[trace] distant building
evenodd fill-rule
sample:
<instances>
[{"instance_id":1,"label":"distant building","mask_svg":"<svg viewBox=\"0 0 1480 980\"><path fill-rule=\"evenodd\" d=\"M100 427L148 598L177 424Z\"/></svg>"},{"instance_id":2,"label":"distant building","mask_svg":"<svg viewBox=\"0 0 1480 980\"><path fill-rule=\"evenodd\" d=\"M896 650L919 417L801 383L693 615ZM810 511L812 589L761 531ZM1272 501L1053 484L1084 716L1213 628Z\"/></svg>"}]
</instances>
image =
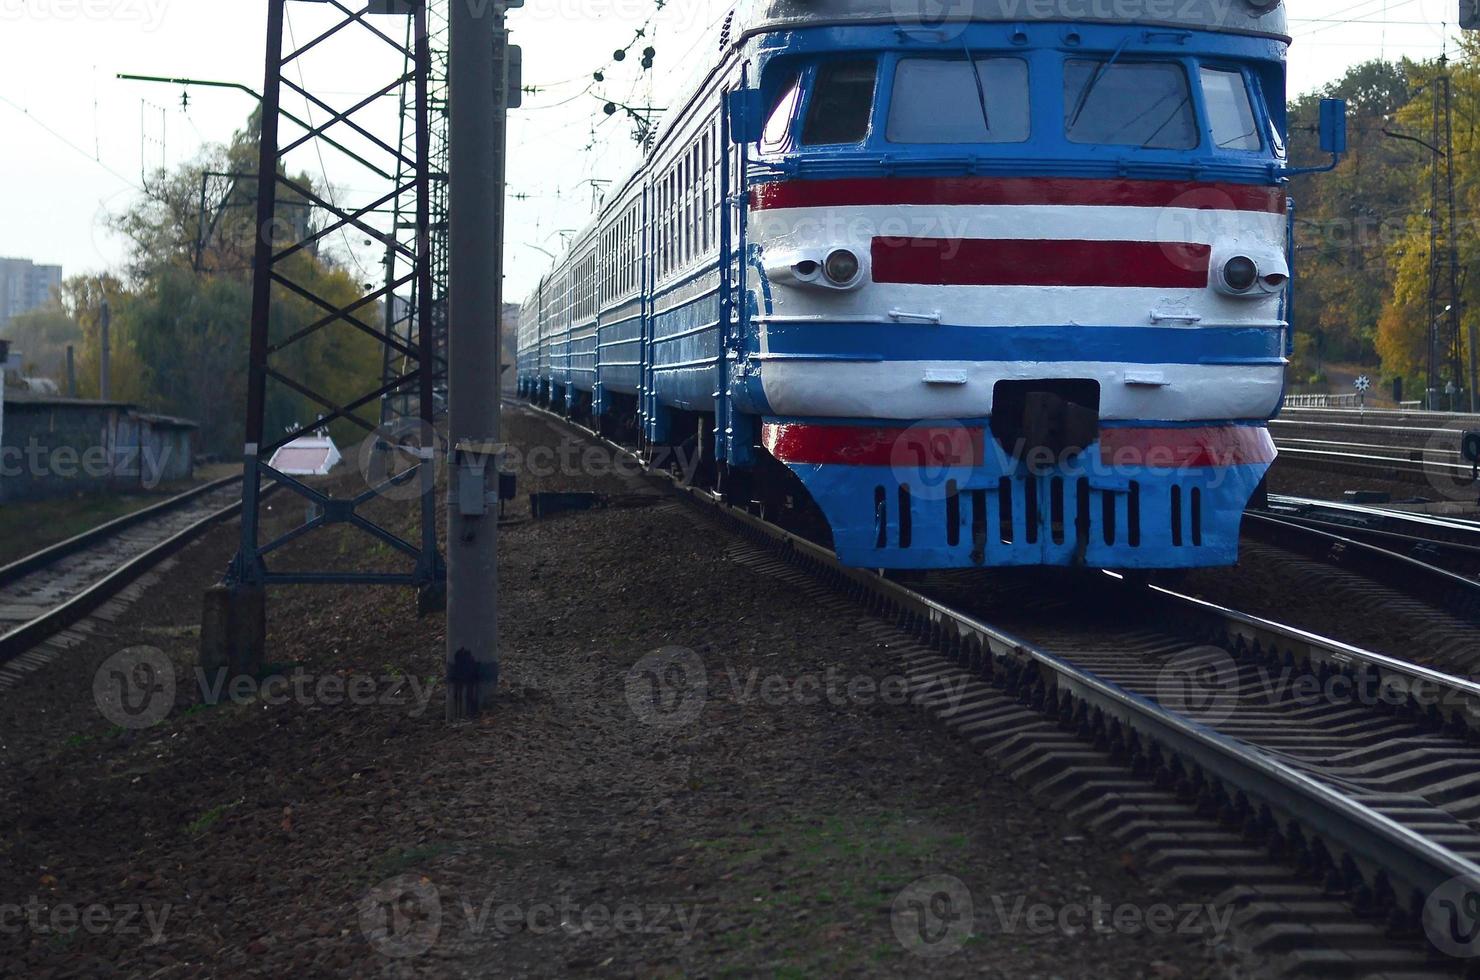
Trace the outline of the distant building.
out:
<instances>
[{"instance_id":1,"label":"distant building","mask_svg":"<svg viewBox=\"0 0 1480 980\"><path fill-rule=\"evenodd\" d=\"M0 257L0 327L13 317L44 306L50 301L53 289L60 287L62 280L62 270L60 266L35 264L31 260Z\"/></svg>"}]
</instances>

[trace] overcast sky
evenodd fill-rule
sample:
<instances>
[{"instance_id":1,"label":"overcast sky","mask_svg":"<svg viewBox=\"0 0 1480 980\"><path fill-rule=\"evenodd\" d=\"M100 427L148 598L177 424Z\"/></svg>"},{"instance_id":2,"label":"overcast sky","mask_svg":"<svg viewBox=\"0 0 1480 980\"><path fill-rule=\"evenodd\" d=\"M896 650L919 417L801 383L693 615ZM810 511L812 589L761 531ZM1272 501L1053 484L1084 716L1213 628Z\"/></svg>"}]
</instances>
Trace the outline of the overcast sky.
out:
<instances>
[{"instance_id":1,"label":"overcast sky","mask_svg":"<svg viewBox=\"0 0 1480 980\"><path fill-rule=\"evenodd\" d=\"M261 88L266 2L257 0L0 0L0 254L62 264L65 275L102 270L121 262L125 245L104 228L104 219L141 195L142 171L187 161L208 141L226 141L252 108L252 98L241 92L191 88L189 107L181 107L181 87L117 80L117 73L203 78ZM636 159L628 122L601 114L602 96L635 105L665 105L709 55L696 44L728 8L729 0L669 0L629 59L613 65L611 51L631 41L635 30L654 16L655 0L530 0L508 19L524 52L525 83L540 86L511 117L509 191L527 197L510 201L507 223L507 299L519 300L550 262L538 249L559 252L561 229L579 228L591 215L594 179L621 179ZM1300 0L1292 23L1291 90L1299 94L1340 75L1351 65L1377 56L1427 58L1440 54L1459 0ZM301 66L306 84L334 105L348 105L396 74L386 46L364 35L324 50ZM290 161L295 170L327 175L345 203L360 200L378 184L336 155L303 150ZM325 23L323 7L289 4L295 40L304 44ZM376 254L348 235L330 243L375 278ZM654 72L641 71L639 50L649 43L658 51ZM381 124L391 128L395 106L386 99ZM595 69L605 69L606 81L587 91Z\"/></svg>"}]
</instances>

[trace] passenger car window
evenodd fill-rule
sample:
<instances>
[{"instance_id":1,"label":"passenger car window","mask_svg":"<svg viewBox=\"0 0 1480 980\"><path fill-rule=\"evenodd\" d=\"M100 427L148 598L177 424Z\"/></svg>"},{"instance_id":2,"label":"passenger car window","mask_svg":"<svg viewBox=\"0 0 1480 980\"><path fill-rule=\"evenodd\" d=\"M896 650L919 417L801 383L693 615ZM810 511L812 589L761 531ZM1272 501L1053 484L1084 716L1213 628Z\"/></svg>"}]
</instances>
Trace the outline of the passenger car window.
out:
<instances>
[{"instance_id":1,"label":"passenger car window","mask_svg":"<svg viewBox=\"0 0 1480 980\"><path fill-rule=\"evenodd\" d=\"M1222 149L1257 151L1262 147L1257 123L1243 74L1234 70L1202 68L1201 77L1212 137L1215 146Z\"/></svg>"},{"instance_id":2,"label":"passenger car window","mask_svg":"<svg viewBox=\"0 0 1480 980\"><path fill-rule=\"evenodd\" d=\"M1188 149L1198 146L1199 139L1187 76L1180 65L1168 63L1115 63L1086 60L1068 60L1064 75L1065 132L1069 141L1166 149Z\"/></svg>"},{"instance_id":3,"label":"passenger car window","mask_svg":"<svg viewBox=\"0 0 1480 980\"><path fill-rule=\"evenodd\" d=\"M1014 58L984 58L975 60L975 73L971 61L909 58L898 61L886 133L889 141L903 143L1006 143L1027 141L1030 130L1027 62Z\"/></svg>"},{"instance_id":4,"label":"passenger car window","mask_svg":"<svg viewBox=\"0 0 1480 980\"><path fill-rule=\"evenodd\" d=\"M867 135L874 100L876 64L873 58L826 62L819 67L804 123L801 142L805 145L856 143L862 141Z\"/></svg>"},{"instance_id":5,"label":"passenger car window","mask_svg":"<svg viewBox=\"0 0 1480 980\"><path fill-rule=\"evenodd\" d=\"M800 95L800 77L794 77L780 89L780 95L773 106L763 129L760 144L762 151L776 151L785 149L789 143L790 123L795 113Z\"/></svg>"}]
</instances>

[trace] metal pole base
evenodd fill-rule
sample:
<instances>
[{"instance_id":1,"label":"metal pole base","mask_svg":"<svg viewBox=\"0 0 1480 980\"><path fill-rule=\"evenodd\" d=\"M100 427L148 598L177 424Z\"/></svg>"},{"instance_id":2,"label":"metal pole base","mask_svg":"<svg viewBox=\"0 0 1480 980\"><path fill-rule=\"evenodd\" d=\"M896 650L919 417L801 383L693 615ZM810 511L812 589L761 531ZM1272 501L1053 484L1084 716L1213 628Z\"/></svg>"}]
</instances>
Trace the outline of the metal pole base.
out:
<instances>
[{"instance_id":1,"label":"metal pole base","mask_svg":"<svg viewBox=\"0 0 1480 980\"><path fill-rule=\"evenodd\" d=\"M422 586L418 589L417 600L417 613L420 618L433 613L445 611L447 603L447 591L445 581L437 581Z\"/></svg>"},{"instance_id":2,"label":"metal pole base","mask_svg":"<svg viewBox=\"0 0 1480 980\"><path fill-rule=\"evenodd\" d=\"M478 661L470 650L460 649L454 654L447 673L448 693L446 704L446 717L449 722L468 720L478 717L484 708L490 706L498 685L499 667L497 660Z\"/></svg>"},{"instance_id":3,"label":"metal pole base","mask_svg":"<svg viewBox=\"0 0 1480 980\"><path fill-rule=\"evenodd\" d=\"M266 592L262 586L237 586L215 585L204 592L199 655L200 667L211 677L225 670L230 677L258 677L263 669L266 632L265 602Z\"/></svg>"}]
</instances>

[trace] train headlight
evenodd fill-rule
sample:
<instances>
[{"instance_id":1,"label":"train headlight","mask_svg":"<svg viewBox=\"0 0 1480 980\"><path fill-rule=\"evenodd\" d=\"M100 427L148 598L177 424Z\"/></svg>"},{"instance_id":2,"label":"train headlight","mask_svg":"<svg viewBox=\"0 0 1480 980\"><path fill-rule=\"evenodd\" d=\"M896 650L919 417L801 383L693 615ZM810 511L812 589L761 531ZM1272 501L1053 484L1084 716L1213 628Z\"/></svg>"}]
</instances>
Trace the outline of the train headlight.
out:
<instances>
[{"instance_id":1,"label":"train headlight","mask_svg":"<svg viewBox=\"0 0 1480 980\"><path fill-rule=\"evenodd\" d=\"M1259 243L1244 243L1232 242L1225 246L1216 247L1210 261L1210 287L1227 296L1250 300L1257 300L1280 294L1288 287L1290 277L1287 256L1276 246Z\"/></svg>"},{"instance_id":2,"label":"train headlight","mask_svg":"<svg viewBox=\"0 0 1480 980\"><path fill-rule=\"evenodd\" d=\"M832 292L852 291L861 288L867 278L867 259L854 247L838 246L825 251L780 249L767 255L764 267L765 276L773 283L794 288Z\"/></svg>"},{"instance_id":3,"label":"train headlight","mask_svg":"<svg viewBox=\"0 0 1480 980\"><path fill-rule=\"evenodd\" d=\"M849 286L856 280L860 271L860 262L856 254L845 248L838 248L828 254L823 265L823 270L829 281L838 286Z\"/></svg>"},{"instance_id":4,"label":"train headlight","mask_svg":"<svg viewBox=\"0 0 1480 980\"><path fill-rule=\"evenodd\" d=\"M1230 258L1223 266L1221 272L1223 283L1232 293L1245 293L1254 287L1259 280L1259 268L1256 262L1248 256L1240 255Z\"/></svg>"}]
</instances>

